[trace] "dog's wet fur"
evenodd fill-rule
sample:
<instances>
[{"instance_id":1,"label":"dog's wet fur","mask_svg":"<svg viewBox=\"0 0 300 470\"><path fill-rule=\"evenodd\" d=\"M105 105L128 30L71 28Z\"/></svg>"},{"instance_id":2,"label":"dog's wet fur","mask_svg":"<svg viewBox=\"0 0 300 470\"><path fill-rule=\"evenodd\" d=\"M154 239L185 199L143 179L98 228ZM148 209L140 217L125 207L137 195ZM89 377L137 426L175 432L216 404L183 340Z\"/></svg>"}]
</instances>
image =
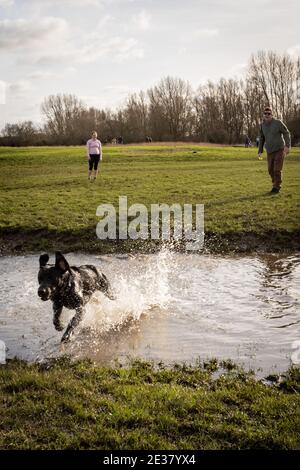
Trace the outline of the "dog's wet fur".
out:
<instances>
[{"instance_id":1,"label":"dog's wet fur","mask_svg":"<svg viewBox=\"0 0 300 470\"><path fill-rule=\"evenodd\" d=\"M54 314L53 321L56 330L61 331L65 328L61 325L60 318L63 308L75 310L75 314L69 323L61 339L62 342L67 342L82 319L84 314L84 307L90 299L94 292L99 291L103 292L109 299L114 300L114 296L112 292L110 284L106 276L102 273L93 265L83 265L78 267L70 266L66 259L61 252L56 252L55 257L55 265L48 264L49 258L49 254L44 254L40 256L39 261L40 267L38 275L39 288L38 289L38 296L44 301L51 300L53 303L53 310Z\"/></svg>"}]
</instances>

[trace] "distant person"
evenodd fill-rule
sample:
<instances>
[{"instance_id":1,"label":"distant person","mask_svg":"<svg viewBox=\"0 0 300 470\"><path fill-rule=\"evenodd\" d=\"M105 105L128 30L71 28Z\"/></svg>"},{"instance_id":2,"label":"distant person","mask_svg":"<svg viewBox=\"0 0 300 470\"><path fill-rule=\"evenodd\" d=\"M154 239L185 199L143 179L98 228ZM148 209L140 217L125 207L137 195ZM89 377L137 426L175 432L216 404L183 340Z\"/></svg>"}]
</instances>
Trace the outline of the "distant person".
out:
<instances>
[{"instance_id":1,"label":"distant person","mask_svg":"<svg viewBox=\"0 0 300 470\"><path fill-rule=\"evenodd\" d=\"M102 160L102 146L100 140L97 139L97 132L93 130L92 134L91 139L88 140L86 145L87 147L87 156L89 165L88 178L91 181L95 181L97 177L98 173L98 165L100 160ZM93 173L93 169L94 171L94 176Z\"/></svg>"},{"instance_id":2,"label":"distant person","mask_svg":"<svg viewBox=\"0 0 300 470\"><path fill-rule=\"evenodd\" d=\"M258 135L256 138L256 147L259 148L260 139Z\"/></svg>"},{"instance_id":3,"label":"distant person","mask_svg":"<svg viewBox=\"0 0 300 470\"><path fill-rule=\"evenodd\" d=\"M264 143L267 151L268 172L271 177L273 186L271 192L272 193L280 193L282 178L281 174L284 160L284 156L288 154L291 144L290 132L282 121L274 118L270 107L265 107L263 117L263 121L260 127L260 139L258 153L259 159L263 153Z\"/></svg>"}]
</instances>

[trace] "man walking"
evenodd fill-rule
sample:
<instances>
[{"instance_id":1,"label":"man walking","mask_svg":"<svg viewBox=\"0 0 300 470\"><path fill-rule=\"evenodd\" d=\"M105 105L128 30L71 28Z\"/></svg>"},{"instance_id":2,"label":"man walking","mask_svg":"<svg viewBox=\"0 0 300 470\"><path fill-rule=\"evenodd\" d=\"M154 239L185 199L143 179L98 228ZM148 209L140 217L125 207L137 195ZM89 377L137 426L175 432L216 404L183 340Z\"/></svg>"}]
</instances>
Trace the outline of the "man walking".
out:
<instances>
[{"instance_id":1,"label":"man walking","mask_svg":"<svg viewBox=\"0 0 300 470\"><path fill-rule=\"evenodd\" d=\"M273 118L272 110L269 106L264 109L263 121L260 128L260 139L258 153L259 158L263 152L264 143L267 151L268 171L271 177L273 186L271 192L272 193L279 193L282 181L281 174L283 165L284 157L289 151L291 144L290 133L285 124L281 120Z\"/></svg>"}]
</instances>

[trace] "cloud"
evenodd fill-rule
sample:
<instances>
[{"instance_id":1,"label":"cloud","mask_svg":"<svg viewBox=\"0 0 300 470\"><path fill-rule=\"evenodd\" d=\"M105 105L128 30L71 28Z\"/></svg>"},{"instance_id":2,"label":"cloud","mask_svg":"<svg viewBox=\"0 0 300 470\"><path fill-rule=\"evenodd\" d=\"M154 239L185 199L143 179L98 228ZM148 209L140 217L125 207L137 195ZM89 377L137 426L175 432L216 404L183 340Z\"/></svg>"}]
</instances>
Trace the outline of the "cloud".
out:
<instances>
[{"instance_id":1,"label":"cloud","mask_svg":"<svg viewBox=\"0 0 300 470\"><path fill-rule=\"evenodd\" d=\"M100 60L107 60L113 62L121 62L131 59L140 59L145 55L138 41L134 37L109 36L112 16L106 15L98 22L96 30L86 34L79 30L73 30L65 19L57 17L41 17L38 21L31 19L0 20L0 49L16 53L17 59L17 64L23 64L44 67L58 65L68 67L83 64L94 63Z\"/></svg>"},{"instance_id":2,"label":"cloud","mask_svg":"<svg viewBox=\"0 0 300 470\"><path fill-rule=\"evenodd\" d=\"M1 80L0 81L0 105L6 103L6 89L7 85L5 81Z\"/></svg>"},{"instance_id":3,"label":"cloud","mask_svg":"<svg viewBox=\"0 0 300 470\"><path fill-rule=\"evenodd\" d=\"M43 4L47 6L60 5L64 6L64 7L68 6L73 7L89 7L91 6L98 7L102 8L105 2L100 0L43 0ZM36 0L34 1L40 2L40 0Z\"/></svg>"},{"instance_id":4,"label":"cloud","mask_svg":"<svg viewBox=\"0 0 300 470\"><path fill-rule=\"evenodd\" d=\"M248 64L246 63L239 63L232 66L225 75L230 77L230 78L234 77L235 78L240 78L244 76L247 70Z\"/></svg>"},{"instance_id":5,"label":"cloud","mask_svg":"<svg viewBox=\"0 0 300 470\"><path fill-rule=\"evenodd\" d=\"M93 63L99 60L104 59L113 62L123 62L124 60L137 58L139 59L144 56L144 52L137 39L132 37L114 36L109 36L104 29L104 24L111 30L110 23L111 17L105 17L99 27L99 31L95 31L85 36L85 42L79 47L74 50L75 56L73 59L73 63L85 64L86 63Z\"/></svg>"},{"instance_id":6,"label":"cloud","mask_svg":"<svg viewBox=\"0 0 300 470\"><path fill-rule=\"evenodd\" d=\"M48 53L44 53L33 59L33 63L41 66L62 65L66 65L70 64L75 65L94 63L102 59L108 60L112 62L122 62L129 59L139 59L143 57L144 53L137 40L133 38L129 38L125 39L117 36L116 37L101 39L97 38L97 41L87 41L87 43L76 48L73 44L66 45L58 51L52 51Z\"/></svg>"},{"instance_id":7,"label":"cloud","mask_svg":"<svg viewBox=\"0 0 300 470\"><path fill-rule=\"evenodd\" d=\"M26 78L30 80L44 80L57 79L65 77L68 72L68 74L72 74L77 70L73 67L67 67L63 69L58 70L60 71L44 70L37 70L33 72L28 74Z\"/></svg>"},{"instance_id":8,"label":"cloud","mask_svg":"<svg viewBox=\"0 0 300 470\"><path fill-rule=\"evenodd\" d=\"M180 47L178 50L178 54L184 56L187 54L188 50L186 47Z\"/></svg>"},{"instance_id":9,"label":"cloud","mask_svg":"<svg viewBox=\"0 0 300 470\"><path fill-rule=\"evenodd\" d=\"M13 82L8 82L0 79L0 105L5 104L9 101L11 101L15 99L19 100L28 98L28 94L34 89L30 81L25 79L20 79L22 80L17 80Z\"/></svg>"},{"instance_id":10,"label":"cloud","mask_svg":"<svg viewBox=\"0 0 300 470\"><path fill-rule=\"evenodd\" d=\"M41 8L55 7L58 6L65 8L69 6L69 7L86 8L92 7L99 8L103 8L111 5L128 3L132 3L136 0L42 0L44 1L38 0L27 0L28 4L36 5ZM15 0L1 0L7 2L12 2Z\"/></svg>"},{"instance_id":11,"label":"cloud","mask_svg":"<svg viewBox=\"0 0 300 470\"><path fill-rule=\"evenodd\" d=\"M126 95L133 90L129 87L125 85L111 85L103 88L103 92L110 92L114 94L125 95Z\"/></svg>"},{"instance_id":12,"label":"cloud","mask_svg":"<svg viewBox=\"0 0 300 470\"><path fill-rule=\"evenodd\" d=\"M287 49L287 53L291 56L296 58L300 56L300 44L297 44Z\"/></svg>"},{"instance_id":13,"label":"cloud","mask_svg":"<svg viewBox=\"0 0 300 470\"><path fill-rule=\"evenodd\" d=\"M206 28L198 30L197 29L194 33L194 37L196 38L201 37L213 37L219 35L219 30L215 28Z\"/></svg>"},{"instance_id":14,"label":"cloud","mask_svg":"<svg viewBox=\"0 0 300 470\"><path fill-rule=\"evenodd\" d=\"M88 7L92 6L97 7L102 7L105 2L105 0L43 0L41 3L41 0L27 0L28 4L37 5L40 7L48 8L49 7L55 7L59 5L65 8L65 7L69 6L70 7Z\"/></svg>"},{"instance_id":15,"label":"cloud","mask_svg":"<svg viewBox=\"0 0 300 470\"><path fill-rule=\"evenodd\" d=\"M219 35L219 29L215 28L201 28L203 29L198 29L181 35L180 39L184 42L192 42L198 40L196 39L205 38L211 38L215 37Z\"/></svg>"},{"instance_id":16,"label":"cloud","mask_svg":"<svg viewBox=\"0 0 300 470\"><path fill-rule=\"evenodd\" d=\"M133 16L132 20L134 24L139 30L144 31L149 30L151 26L151 14L145 10L143 10L137 14Z\"/></svg>"},{"instance_id":17,"label":"cloud","mask_svg":"<svg viewBox=\"0 0 300 470\"><path fill-rule=\"evenodd\" d=\"M55 38L65 36L68 30L68 25L65 19L53 17L44 17L39 19L39 21L26 19L14 19L12 20L8 19L0 20L0 49L11 50L19 49L29 47L41 47L42 42L51 40L55 40Z\"/></svg>"},{"instance_id":18,"label":"cloud","mask_svg":"<svg viewBox=\"0 0 300 470\"><path fill-rule=\"evenodd\" d=\"M104 108L111 105L118 106L122 104L127 96L134 91L133 89L128 86L124 85L112 85L96 90L101 93L98 95L80 95L79 98L89 107L93 107Z\"/></svg>"},{"instance_id":19,"label":"cloud","mask_svg":"<svg viewBox=\"0 0 300 470\"><path fill-rule=\"evenodd\" d=\"M33 88L31 82L28 80L21 79L23 80L18 80L14 82L8 84L7 89L7 90L9 94L14 96L15 97L22 98L27 97L29 90L30 92Z\"/></svg>"},{"instance_id":20,"label":"cloud","mask_svg":"<svg viewBox=\"0 0 300 470\"><path fill-rule=\"evenodd\" d=\"M33 80L46 79L59 78L61 75L57 73L50 71L46 71L38 70L34 72L29 74L28 77L29 79Z\"/></svg>"},{"instance_id":21,"label":"cloud","mask_svg":"<svg viewBox=\"0 0 300 470\"><path fill-rule=\"evenodd\" d=\"M3 8L10 7L14 4L14 0L0 0L0 7L5 7Z\"/></svg>"},{"instance_id":22,"label":"cloud","mask_svg":"<svg viewBox=\"0 0 300 470\"><path fill-rule=\"evenodd\" d=\"M73 6L89 6L87 5L101 6L103 3L103 1L95 0L49 0L49 3L53 4L54 3L62 3L69 4Z\"/></svg>"}]
</instances>

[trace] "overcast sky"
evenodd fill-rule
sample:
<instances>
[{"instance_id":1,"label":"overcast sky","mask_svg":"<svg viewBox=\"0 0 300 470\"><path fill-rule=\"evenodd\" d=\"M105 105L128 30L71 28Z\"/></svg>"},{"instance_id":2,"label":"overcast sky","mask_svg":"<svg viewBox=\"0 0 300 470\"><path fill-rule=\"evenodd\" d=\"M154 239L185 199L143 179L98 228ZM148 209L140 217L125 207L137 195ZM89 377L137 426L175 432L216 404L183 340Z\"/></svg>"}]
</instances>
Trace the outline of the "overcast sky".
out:
<instances>
[{"instance_id":1,"label":"overcast sky","mask_svg":"<svg viewBox=\"0 0 300 470\"><path fill-rule=\"evenodd\" d=\"M0 0L0 104L0 129L5 123L28 119L41 122L40 103L46 95L60 93L74 93L88 104L101 108L109 106L115 108L123 103L129 93L147 88L166 75L176 76L190 81L194 88L208 79L216 80L221 77L241 76L251 54L261 49L285 52L295 56L300 54L300 0Z\"/></svg>"}]
</instances>

